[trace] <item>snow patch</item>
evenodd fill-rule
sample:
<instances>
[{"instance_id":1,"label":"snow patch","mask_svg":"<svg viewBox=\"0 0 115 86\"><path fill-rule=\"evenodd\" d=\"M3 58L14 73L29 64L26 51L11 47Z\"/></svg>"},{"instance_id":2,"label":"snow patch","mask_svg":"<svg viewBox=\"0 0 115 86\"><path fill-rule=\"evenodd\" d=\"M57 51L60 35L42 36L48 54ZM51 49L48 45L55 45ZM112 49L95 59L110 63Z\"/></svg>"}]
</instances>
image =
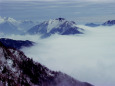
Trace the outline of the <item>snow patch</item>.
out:
<instances>
[{"instance_id":1,"label":"snow patch","mask_svg":"<svg viewBox=\"0 0 115 86\"><path fill-rule=\"evenodd\" d=\"M53 19L55 20L50 19L48 22L47 34L48 33L54 28L57 28L62 24L66 21L65 20L61 21L57 20Z\"/></svg>"},{"instance_id":2,"label":"snow patch","mask_svg":"<svg viewBox=\"0 0 115 86\"><path fill-rule=\"evenodd\" d=\"M0 15L0 24L5 22L16 23L20 23L14 19L10 17L1 17Z\"/></svg>"}]
</instances>

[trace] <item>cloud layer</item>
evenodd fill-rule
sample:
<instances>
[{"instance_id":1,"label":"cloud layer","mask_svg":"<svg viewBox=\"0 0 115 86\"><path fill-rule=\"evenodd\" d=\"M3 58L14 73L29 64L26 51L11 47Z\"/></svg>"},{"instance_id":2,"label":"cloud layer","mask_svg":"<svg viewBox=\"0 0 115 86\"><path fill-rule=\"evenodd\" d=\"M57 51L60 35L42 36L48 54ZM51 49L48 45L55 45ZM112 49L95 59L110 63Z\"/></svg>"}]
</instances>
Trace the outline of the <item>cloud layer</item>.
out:
<instances>
[{"instance_id":1,"label":"cloud layer","mask_svg":"<svg viewBox=\"0 0 115 86\"><path fill-rule=\"evenodd\" d=\"M115 31L114 27L108 28L103 27L97 28L92 28L82 27L84 28L88 29L87 30L85 35L77 36L60 36L56 35L53 37L46 39L37 41L39 42L38 46L36 46L30 49L24 50L27 55L35 58L33 59L37 61L38 61L45 65L53 70L62 71L72 76L77 79L84 81L87 81L95 85L96 86L113 86L115 85L114 82L115 78L114 74L115 70L114 68L115 64L114 62L115 58L114 50L115 52L115 42L114 37L115 37L114 33Z\"/></svg>"},{"instance_id":2,"label":"cloud layer","mask_svg":"<svg viewBox=\"0 0 115 86\"><path fill-rule=\"evenodd\" d=\"M53 36L49 38L45 39L40 39L38 35L33 36L27 35L26 36L16 35L9 36L9 38L17 39L30 40L34 41L39 44L36 45L36 46L29 48L24 48L23 50L27 56L32 57L34 60L39 62L51 69L53 70L60 71L61 71L70 75L77 79L82 81L86 81L95 85L96 86L115 86L114 79L115 81L115 74L114 76L115 70L115 52L114 54L115 48L115 39L114 41L115 33L114 35L115 30L115 26L108 27L100 26L102 27L92 28L80 25L79 27L84 28L86 29L85 34L81 35L67 36L61 36L56 34Z\"/></svg>"}]
</instances>

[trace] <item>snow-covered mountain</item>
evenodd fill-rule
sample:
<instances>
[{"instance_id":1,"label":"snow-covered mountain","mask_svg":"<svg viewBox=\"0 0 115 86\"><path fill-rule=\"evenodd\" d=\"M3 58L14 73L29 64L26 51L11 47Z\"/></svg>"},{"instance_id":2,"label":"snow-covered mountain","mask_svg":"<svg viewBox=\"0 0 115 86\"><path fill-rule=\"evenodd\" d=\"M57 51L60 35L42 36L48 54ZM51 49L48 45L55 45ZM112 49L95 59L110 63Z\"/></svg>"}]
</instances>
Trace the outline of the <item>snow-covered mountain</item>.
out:
<instances>
[{"instance_id":1,"label":"snow-covered mountain","mask_svg":"<svg viewBox=\"0 0 115 86\"><path fill-rule=\"evenodd\" d=\"M76 34L82 34L83 33L83 29L77 27L75 23L76 22L70 21L68 21L63 18L59 18L57 19L50 20L48 21L44 21L44 22L33 27L29 30L28 29L27 33L32 34L42 34L42 37L46 37L51 35L57 33L61 35L65 35Z\"/></svg>"},{"instance_id":2,"label":"snow-covered mountain","mask_svg":"<svg viewBox=\"0 0 115 86\"><path fill-rule=\"evenodd\" d=\"M2 45L4 45L8 48L11 48L20 49L24 47L30 47L34 45L35 43L31 41L27 40L23 41L25 40L16 40L5 38L0 38L0 42L4 44Z\"/></svg>"},{"instance_id":3,"label":"snow-covered mountain","mask_svg":"<svg viewBox=\"0 0 115 86\"><path fill-rule=\"evenodd\" d=\"M36 24L37 23L33 23L35 22L29 20L19 21L9 17L1 17L0 15L0 33L7 34L7 35L12 34L21 34L25 32Z\"/></svg>"},{"instance_id":4,"label":"snow-covered mountain","mask_svg":"<svg viewBox=\"0 0 115 86\"><path fill-rule=\"evenodd\" d=\"M106 22L102 24L98 24L92 23L85 24L85 26L93 27L104 26L111 26L115 25L115 20L110 20L106 21Z\"/></svg>"},{"instance_id":5,"label":"snow-covered mountain","mask_svg":"<svg viewBox=\"0 0 115 86\"><path fill-rule=\"evenodd\" d=\"M109 20L104 23L102 25L106 26L110 26L115 25L115 20Z\"/></svg>"},{"instance_id":6,"label":"snow-covered mountain","mask_svg":"<svg viewBox=\"0 0 115 86\"><path fill-rule=\"evenodd\" d=\"M22 32L18 30L17 26L16 26L18 22L12 18L6 17L2 18L1 16L0 19L0 33L3 33L8 35L9 34L18 34Z\"/></svg>"},{"instance_id":7,"label":"snow-covered mountain","mask_svg":"<svg viewBox=\"0 0 115 86\"><path fill-rule=\"evenodd\" d=\"M9 22L13 24L17 24L19 22L14 19L10 17L1 17L0 15L0 24L5 22Z\"/></svg>"},{"instance_id":8,"label":"snow-covered mountain","mask_svg":"<svg viewBox=\"0 0 115 86\"><path fill-rule=\"evenodd\" d=\"M61 72L57 72L49 70L49 69L37 62L35 62L31 59L26 57L23 52L20 51L15 49L5 47L0 41L0 86L92 86L92 85L86 82L83 82L76 80L73 78L69 76L68 75Z\"/></svg>"}]
</instances>

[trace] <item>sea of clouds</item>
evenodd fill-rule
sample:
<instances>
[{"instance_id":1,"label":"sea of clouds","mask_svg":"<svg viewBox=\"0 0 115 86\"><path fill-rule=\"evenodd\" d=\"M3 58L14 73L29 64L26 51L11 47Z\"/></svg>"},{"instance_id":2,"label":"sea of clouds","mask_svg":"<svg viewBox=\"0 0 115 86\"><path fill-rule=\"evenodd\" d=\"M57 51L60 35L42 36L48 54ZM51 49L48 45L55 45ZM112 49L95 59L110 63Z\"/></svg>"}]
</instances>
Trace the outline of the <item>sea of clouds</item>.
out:
<instances>
[{"instance_id":1,"label":"sea of clouds","mask_svg":"<svg viewBox=\"0 0 115 86\"><path fill-rule=\"evenodd\" d=\"M79 25L77 26L85 29L85 30L84 34L78 35L69 35L67 36L63 35L58 35L56 34L44 39L41 39L40 36L36 35L17 35L5 36L6 38L10 38L18 40L30 40L36 42L35 46L31 47L32 48L23 48L22 51L29 57L34 59L34 60L39 62L49 68L56 71L61 71L68 74L76 79L83 81L86 81L96 86L115 86L115 43L115 26L108 26L92 27L88 27L83 25Z\"/></svg>"}]
</instances>

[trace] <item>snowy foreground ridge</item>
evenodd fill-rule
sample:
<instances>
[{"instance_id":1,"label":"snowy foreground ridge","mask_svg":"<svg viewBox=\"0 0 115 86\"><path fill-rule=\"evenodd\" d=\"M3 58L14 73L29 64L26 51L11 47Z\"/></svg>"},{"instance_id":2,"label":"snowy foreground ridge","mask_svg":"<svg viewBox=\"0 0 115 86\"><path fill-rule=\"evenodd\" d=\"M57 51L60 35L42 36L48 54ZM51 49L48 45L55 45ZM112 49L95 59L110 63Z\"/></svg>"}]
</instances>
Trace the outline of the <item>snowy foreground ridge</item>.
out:
<instances>
[{"instance_id":1,"label":"snowy foreground ridge","mask_svg":"<svg viewBox=\"0 0 115 86\"><path fill-rule=\"evenodd\" d=\"M92 85L86 82L81 82L63 73L59 72L52 71L45 67L39 63L35 62L31 59L26 57L23 52L20 51L15 49L10 48L6 48L0 41L0 86L92 86Z\"/></svg>"}]
</instances>

